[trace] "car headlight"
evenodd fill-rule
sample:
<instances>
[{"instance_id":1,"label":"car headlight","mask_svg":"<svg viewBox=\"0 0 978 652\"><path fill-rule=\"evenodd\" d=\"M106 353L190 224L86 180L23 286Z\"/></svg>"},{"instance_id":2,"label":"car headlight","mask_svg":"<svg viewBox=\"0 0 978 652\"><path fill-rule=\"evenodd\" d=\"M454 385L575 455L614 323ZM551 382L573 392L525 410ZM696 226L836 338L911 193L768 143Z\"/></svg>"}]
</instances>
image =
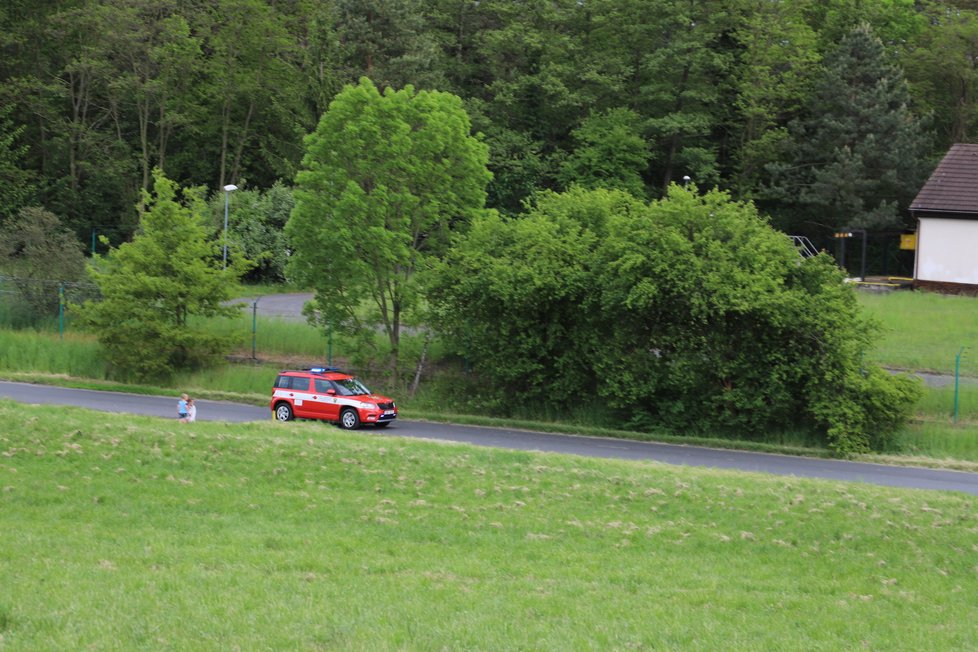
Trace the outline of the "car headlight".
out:
<instances>
[{"instance_id":1,"label":"car headlight","mask_svg":"<svg viewBox=\"0 0 978 652\"><path fill-rule=\"evenodd\" d=\"M376 404L372 403L363 402L358 406L362 409L369 410L376 410L378 409Z\"/></svg>"}]
</instances>

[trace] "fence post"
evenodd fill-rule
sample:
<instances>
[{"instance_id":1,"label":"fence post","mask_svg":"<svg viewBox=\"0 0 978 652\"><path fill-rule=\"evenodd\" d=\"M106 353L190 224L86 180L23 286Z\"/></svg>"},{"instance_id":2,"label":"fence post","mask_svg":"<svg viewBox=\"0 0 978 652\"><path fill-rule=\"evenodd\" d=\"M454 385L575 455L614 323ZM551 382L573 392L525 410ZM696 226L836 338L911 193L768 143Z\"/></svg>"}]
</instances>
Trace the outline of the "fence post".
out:
<instances>
[{"instance_id":1,"label":"fence post","mask_svg":"<svg viewBox=\"0 0 978 652\"><path fill-rule=\"evenodd\" d=\"M257 359L256 354L256 348L257 316L257 307L260 297L257 297L253 303L253 313L252 336L252 359L255 360Z\"/></svg>"},{"instance_id":2,"label":"fence post","mask_svg":"<svg viewBox=\"0 0 978 652\"><path fill-rule=\"evenodd\" d=\"M332 349L333 341L332 326L331 322L328 326L327 335L328 340L327 345L327 366L332 367Z\"/></svg>"},{"instance_id":3,"label":"fence post","mask_svg":"<svg viewBox=\"0 0 978 652\"><path fill-rule=\"evenodd\" d=\"M59 286L59 338L63 340L64 330L64 285L62 282Z\"/></svg>"},{"instance_id":4,"label":"fence post","mask_svg":"<svg viewBox=\"0 0 978 652\"><path fill-rule=\"evenodd\" d=\"M961 358L966 347L962 346L956 355L955 362L955 378L954 389L953 412L953 423L957 424L959 409L959 374Z\"/></svg>"}]
</instances>

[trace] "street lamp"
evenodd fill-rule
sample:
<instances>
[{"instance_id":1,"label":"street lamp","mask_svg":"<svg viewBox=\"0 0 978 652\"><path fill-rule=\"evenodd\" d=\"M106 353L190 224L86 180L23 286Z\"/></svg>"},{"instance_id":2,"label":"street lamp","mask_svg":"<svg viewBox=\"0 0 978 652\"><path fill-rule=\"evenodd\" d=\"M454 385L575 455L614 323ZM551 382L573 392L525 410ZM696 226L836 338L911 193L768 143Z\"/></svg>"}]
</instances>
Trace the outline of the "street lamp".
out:
<instances>
[{"instance_id":1,"label":"street lamp","mask_svg":"<svg viewBox=\"0 0 978 652\"><path fill-rule=\"evenodd\" d=\"M224 224L224 234L223 257L223 266L225 270L227 266L227 238L228 224L229 202L229 196L231 192L237 190L237 185L229 184L224 186L225 195L226 199L225 203Z\"/></svg>"}]
</instances>

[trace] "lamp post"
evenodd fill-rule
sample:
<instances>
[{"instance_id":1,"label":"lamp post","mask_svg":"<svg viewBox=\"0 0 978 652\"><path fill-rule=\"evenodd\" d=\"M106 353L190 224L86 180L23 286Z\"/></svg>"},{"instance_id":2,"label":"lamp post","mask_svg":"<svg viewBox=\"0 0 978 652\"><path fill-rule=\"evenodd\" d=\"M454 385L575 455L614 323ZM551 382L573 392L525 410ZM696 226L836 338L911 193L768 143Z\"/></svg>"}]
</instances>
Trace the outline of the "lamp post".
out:
<instances>
[{"instance_id":1,"label":"lamp post","mask_svg":"<svg viewBox=\"0 0 978 652\"><path fill-rule=\"evenodd\" d=\"M226 269L227 265L227 237L228 225L229 203L229 196L231 192L237 190L237 186L232 184L224 185L225 197L224 230L223 259L223 268Z\"/></svg>"}]
</instances>

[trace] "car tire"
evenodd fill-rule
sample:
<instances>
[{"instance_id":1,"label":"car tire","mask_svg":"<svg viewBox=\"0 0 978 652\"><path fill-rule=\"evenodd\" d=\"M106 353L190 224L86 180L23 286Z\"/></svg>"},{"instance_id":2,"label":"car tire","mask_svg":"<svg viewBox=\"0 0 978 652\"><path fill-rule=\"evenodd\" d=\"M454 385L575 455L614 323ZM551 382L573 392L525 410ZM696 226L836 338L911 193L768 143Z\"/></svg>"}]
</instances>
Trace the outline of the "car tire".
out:
<instances>
[{"instance_id":1,"label":"car tire","mask_svg":"<svg viewBox=\"0 0 978 652\"><path fill-rule=\"evenodd\" d=\"M294 420L294 413L292 407L287 403L281 403L276 406L274 414L275 420L284 422Z\"/></svg>"},{"instance_id":2,"label":"car tire","mask_svg":"<svg viewBox=\"0 0 978 652\"><path fill-rule=\"evenodd\" d=\"M360 426L360 419L356 409L348 408L342 411L340 415L339 427L345 430L357 430Z\"/></svg>"}]
</instances>

